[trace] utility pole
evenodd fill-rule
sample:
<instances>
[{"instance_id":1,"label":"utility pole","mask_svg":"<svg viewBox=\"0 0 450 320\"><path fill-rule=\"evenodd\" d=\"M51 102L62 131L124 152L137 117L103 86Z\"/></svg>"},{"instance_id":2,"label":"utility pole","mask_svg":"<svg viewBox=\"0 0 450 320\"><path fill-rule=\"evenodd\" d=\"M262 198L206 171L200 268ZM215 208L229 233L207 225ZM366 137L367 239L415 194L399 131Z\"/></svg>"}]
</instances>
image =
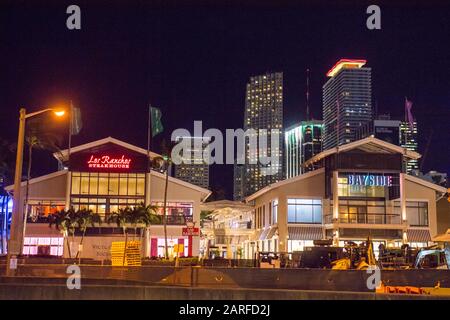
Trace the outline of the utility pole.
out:
<instances>
[{"instance_id":1,"label":"utility pole","mask_svg":"<svg viewBox=\"0 0 450 320\"><path fill-rule=\"evenodd\" d=\"M7 262L7 275L12 275L12 271L11 266L14 265L14 270L17 266L17 257L20 253L20 249L21 237L23 237L23 210L20 209L21 205L20 204L21 183L22 177L23 151L24 147L25 134L26 108L21 108L19 112L19 127L17 148L16 159L16 163L14 184L13 205L11 224L10 238L8 247Z\"/></svg>"}]
</instances>

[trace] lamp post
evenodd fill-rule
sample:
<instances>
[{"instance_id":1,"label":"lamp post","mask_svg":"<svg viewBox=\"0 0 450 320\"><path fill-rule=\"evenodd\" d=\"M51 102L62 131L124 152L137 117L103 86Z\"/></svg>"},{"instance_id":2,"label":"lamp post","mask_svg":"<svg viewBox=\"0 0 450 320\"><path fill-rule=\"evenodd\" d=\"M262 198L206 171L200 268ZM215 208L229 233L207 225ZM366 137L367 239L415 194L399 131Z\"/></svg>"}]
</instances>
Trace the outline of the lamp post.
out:
<instances>
[{"instance_id":1,"label":"lamp post","mask_svg":"<svg viewBox=\"0 0 450 320\"><path fill-rule=\"evenodd\" d=\"M52 108L50 108L27 114L25 108L21 108L19 112L19 127L16 160L16 164L14 182L13 206L11 222L10 240L8 244L7 265L7 275L11 275L11 269L16 269L17 257L21 252L21 245L23 238L24 210L21 210L20 200L22 174L23 154L25 139L25 129L26 119L27 119L45 112L52 111L59 117L63 116L66 112L62 110L58 111Z\"/></svg>"}]
</instances>

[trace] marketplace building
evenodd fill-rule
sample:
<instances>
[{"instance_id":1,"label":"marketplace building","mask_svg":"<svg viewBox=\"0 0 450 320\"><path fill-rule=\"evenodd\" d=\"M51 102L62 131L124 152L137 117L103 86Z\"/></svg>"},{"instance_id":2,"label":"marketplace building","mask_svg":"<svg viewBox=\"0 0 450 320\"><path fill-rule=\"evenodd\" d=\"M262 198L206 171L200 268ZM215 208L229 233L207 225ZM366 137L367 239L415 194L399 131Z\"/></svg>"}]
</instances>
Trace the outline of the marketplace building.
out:
<instances>
[{"instance_id":1,"label":"marketplace building","mask_svg":"<svg viewBox=\"0 0 450 320\"><path fill-rule=\"evenodd\" d=\"M167 207L167 228L169 252L173 253L174 244L184 244L184 256L210 257L213 251L225 258L255 259L257 252L295 252L314 245L314 240L333 239L333 245L343 246L345 241L362 242L371 237L376 255L380 244L390 247L399 247L404 244L416 247L426 247L438 232L436 203L447 193L447 189L405 173L405 161L421 158L419 154L372 137L369 137L318 153L304 164L306 173L272 184L247 197L245 204L233 201L204 202L212 192L169 176ZM67 150L54 154L60 164L61 170L30 180L28 208L29 215L26 226L23 253L27 255L48 254L56 256L68 256L63 237L55 227L49 227L48 216L58 210L72 207L76 210L86 208L105 216L122 208L142 203L156 205L158 215L163 215L164 174L148 169L148 156L146 150L112 138L106 138L71 149L69 164ZM100 227L89 228L83 244L83 257L99 260L110 260L111 242L123 240L123 231L114 224L103 223ZM153 224L143 231L142 257L164 257L164 236L163 225ZM211 211L212 222L204 224L200 234L186 234L186 226L199 225L201 209ZM25 181L20 194L25 195ZM142 231L138 228L135 237L139 237ZM135 232L132 226L127 232ZM77 235L75 242L81 240ZM6 189L12 191L12 185Z\"/></svg>"},{"instance_id":2,"label":"marketplace building","mask_svg":"<svg viewBox=\"0 0 450 320\"><path fill-rule=\"evenodd\" d=\"M369 237L373 240L375 253L378 254L378 247L381 243L388 247L400 247L403 243L415 247L424 247L430 244L432 237L437 234L437 223L436 202L446 194L447 189L405 173L405 164L407 160L416 160L420 158L419 154L372 137L363 139L324 151L304 163L306 173L268 186L246 198L246 202L254 206L255 214L254 219L255 229L254 238L243 244L245 258L253 258L256 252L287 252L302 251L305 246L313 246L313 240L333 239L334 245L343 246L345 241L362 242Z\"/></svg>"},{"instance_id":3,"label":"marketplace building","mask_svg":"<svg viewBox=\"0 0 450 320\"><path fill-rule=\"evenodd\" d=\"M147 150L129 144L110 137L72 148L69 161L68 150L53 154L59 163L61 170L29 180L28 217L25 229L23 251L25 255L47 254L57 256L68 256L66 245L61 233L55 226L49 227L49 215L57 211L72 207L76 210L85 208L97 213L103 218L109 214L127 206L131 207L141 203L157 206L157 214L162 215L164 198L165 174L149 169ZM198 225L200 220L200 204L210 195L210 191L171 177L168 178L167 209L167 230L169 251L171 255L175 244L183 244L185 250L180 256L199 256L199 235L186 232L187 226ZM123 230L116 225L103 223L97 227L88 228L83 244L83 257L99 260L109 260L112 241L123 241ZM142 253L143 257L164 257L164 232L162 224L152 224L147 230L128 226L129 240L143 238ZM76 235L72 248L77 248L81 237ZM26 182L22 182L22 202L24 202ZM6 188L12 192L12 185ZM150 153L151 158L158 155Z\"/></svg>"}]
</instances>

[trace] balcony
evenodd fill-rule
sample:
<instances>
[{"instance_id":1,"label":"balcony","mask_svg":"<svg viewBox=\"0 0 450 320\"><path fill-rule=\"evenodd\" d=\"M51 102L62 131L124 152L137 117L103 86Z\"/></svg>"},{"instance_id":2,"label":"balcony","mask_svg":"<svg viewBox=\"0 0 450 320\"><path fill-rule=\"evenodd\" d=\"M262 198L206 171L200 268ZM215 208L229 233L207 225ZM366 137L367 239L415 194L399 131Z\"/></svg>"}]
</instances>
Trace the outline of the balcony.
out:
<instances>
[{"instance_id":1,"label":"balcony","mask_svg":"<svg viewBox=\"0 0 450 320\"><path fill-rule=\"evenodd\" d=\"M187 222L193 222L193 217L189 215L189 216L181 214L174 214L170 215L167 215L167 225L186 225ZM49 218L50 217L41 215L42 216L36 216L32 218L28 216L27 223L34 223L49 224L50 222ZM163 216L161 215L157 215L155 221L151 224L156 225L162 225L163 223ZM102 223L107 225L105 221L106 217L102 215Z\"/></svg>"},{"instance_id":2,"label":"balcony","mask_svg":"<svg viewBox=\"0 0 450 320\"><path fill-rule=\"evenodd\" d=\"M393 225L402 223L400 215L396 214L340 214L338 221L339 223L348 224L389 224ZM331 214L324 216L325 224L329 224L334 222Z\"/></svg>"}]
</instances>

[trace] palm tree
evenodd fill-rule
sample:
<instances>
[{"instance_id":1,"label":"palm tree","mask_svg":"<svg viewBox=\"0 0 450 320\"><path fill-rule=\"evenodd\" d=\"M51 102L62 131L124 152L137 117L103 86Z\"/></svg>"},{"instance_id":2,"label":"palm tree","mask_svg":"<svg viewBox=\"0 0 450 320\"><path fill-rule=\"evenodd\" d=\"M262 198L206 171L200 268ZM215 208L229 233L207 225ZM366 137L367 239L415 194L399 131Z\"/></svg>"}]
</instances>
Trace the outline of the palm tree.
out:
<instances>
[{"instance_id":1,"label":"palm tree","mask_svg":"<svg viewBox=\"0 0 450 320\"><path fill-rule=\"evenodd\" d=\"M153 224L156 224L160 222L159 216L156 214L157 210L157 207L152 205L145 206L142 202L141 204L134 208L134 212L133 213L134 217L135 229L137 225L144 225L146 230L148 228ZM142 243L143 233L142 229L141 229L140 238L140 239Z\"/></svg>"},{"instance_id":2,"label":"palm tree","mask_svg":"<svg viewBox=\"0 0 450 320\"><path fill-rule=\"evenodd\" d=\"M77 229L78 228L81 232L82 236L79 244L79 248L80 248L82 248L83 242L86 232L86 231L89 226L93 227L97 222L97 224L101 223L101 219L99 214L95 213L91 210L87 209L82 209L78 211L77 211L75 216ZM80 249L77 252L75 259L76 258L81 259L81 253Z\"/></svg>"},{"instance_id":3,"label":"palm tree","mask_svg":"<svg viewBox=\"0 0 450 320\"><path fill-rule=\"evenodd\" d=\"M128 234L127 229L128 225L132 220L133 213L133 209L128 206L124 208L120 208L118 212L114 212L109 215L107 221L109 223L116 223L116 225L120 228L122 228L122 230L125 236L125 243L123 259L123 265L125 265L126 251L127 246L128 242Z\"/></svg>"},{"instance_id":4,"label":"palm tree","mask_svg":"<svg viewBox=\"0 0 450 320\"><path fill-rule=\"evenodd\" d=\"M49 227L55 225L58 230L62 233L66 241L69 257L72 258L69 237L70 233L74 237L77 222L76 219L76 214L75 209L71 208L68 210L62 210L58 211L50 216L49 217Z\"/></svg>"}]
</instances>

